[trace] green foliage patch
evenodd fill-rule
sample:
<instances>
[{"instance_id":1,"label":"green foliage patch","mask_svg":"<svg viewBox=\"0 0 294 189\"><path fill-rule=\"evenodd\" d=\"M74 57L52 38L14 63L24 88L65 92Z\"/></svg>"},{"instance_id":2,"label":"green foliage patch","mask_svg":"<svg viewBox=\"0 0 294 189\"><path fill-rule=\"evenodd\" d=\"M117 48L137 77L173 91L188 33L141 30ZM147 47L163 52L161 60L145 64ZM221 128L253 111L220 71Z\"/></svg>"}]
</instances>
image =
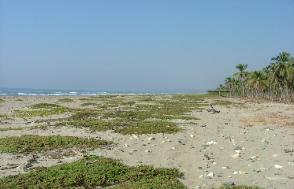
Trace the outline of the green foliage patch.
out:
<instances>
[{"instance_id":1,"label":"green foliage patch","mask_svg":"<svg viewBox=\"0 0 294 189\"><path fill-rule=\"evenodd\" d=\"M22 130L25 128L17 127L7 127L3 128L0 128L0 131L4 131L17 130Z\"/></svg>"},{"instance_id":2,"label":"green foliage patch","mask_svg":"<svg viewBox=\"0 0 294 189\"><path fill-rule=\"evenodd\" d=\"M82 103L81 106L93 106L97 105L97 103L89 102L84 102L86 103Z\"/></svg>"},{"instance_id":3,"label":"green foliage patch","mask_svg":"<svg viewBox=\"0 0 294 189\"><path fill-rule=\"evenodd\" d=\"M29 173L4 178L0 179L0 188L50 188L54 189L61 188L86 188L107 187L123 189L131 188L136 189L148 189L152 188L165 189L185 189L186 187L177 179L183 176L180 172L175 169L155 168L148 166L131 167L125 165L118 161L106 158L90 156L78 161L72 163L34 170Z\"/></svg>"},{"instance_id":4,"label":"green foliage patch","mask_svg":"<svg viewBox=\"0 0 294 189\"><path fill-rule=\"evenodd\" d=\"M29 108L20 110L15 110L17 116L24 118L29 118L39 116L43 117L46 116L60 114L71 111L69 110L71 109L55 104L44 103L41 103L33 105Z\"/></svg>"},{"instance_id":5,"label":"green foliage patch","mask_svg":"<svg viewBox=\"0 0 294 189\"><path fill-rule=\"evenodd\" d=\"M103 140L89 139L75 137L69 136L48 136L28 135L22 135L24 136L16 137L12 137L0 138L0 152L17 153L43 152L45 151L59 149L77 147L82 149L85 148L98 148L104 145L111 144L108 142Z\"/></svg>"},{"instance_id":6,"label":"green foliage patch","mask_svg":"<svg viewBox=\"0 0 294 189\"><path fill-rule=\"evenodd\" d=\"M86 127L97 131L112 130L119 133L126 134L143 134L166 133L174 133L181 130L170 120L174 119L197 120L196 118L186 114L186 113L203 106L203 96L193 95L180 95L178 96L160 96L155 98L143 96L131 97L136 99L137 101L130 100L130 97L112 96L107 96L99 97L106 101L101 104L97 104L96 109L83 109L77 110L68 118L53 124L56 125L66 125L80 127ZM152 98L152 104L137 104L139 99L147 100L145 98Z\"/></svg>"},{"instance_id":7,"label":"green foliage patch","mask_svg":"<svg viewBox=\"0 0 294 189\"><path fill-rule=\"evenodd\" d=\"M61 98L63 99L59 99L58 102L65 103L73 102L74 100L70 98Z\"/></svg>"}]
</instances>

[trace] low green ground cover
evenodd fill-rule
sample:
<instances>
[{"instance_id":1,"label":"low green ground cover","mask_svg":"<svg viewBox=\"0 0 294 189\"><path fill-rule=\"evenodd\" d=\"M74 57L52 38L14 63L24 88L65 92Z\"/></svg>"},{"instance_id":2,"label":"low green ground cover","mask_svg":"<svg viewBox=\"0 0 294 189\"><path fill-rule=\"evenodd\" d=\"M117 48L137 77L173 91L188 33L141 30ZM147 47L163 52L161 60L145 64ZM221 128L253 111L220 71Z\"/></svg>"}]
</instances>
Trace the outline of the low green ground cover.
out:
<instances>
[{"instance_id":1,"label":"low green ground cover","mask_svg":"<svg viewBox=\"0 0 294 189\"><path fill-rule=\"evenodd\" d=\"M43 117L46 116L60 114L71 111L69 110L71 109L55 104L44 103L41 103L30 106L29 108L19 110L15 110L16 116L24 118L29 118L39 116Z\"/></svg>"},{"instance_id":2,"label":"low green ground cover","mask_svg":"<svg viewBox=\"0 0 294 189\"><path fill-rule=\"evenodd\" d=\"M108 187L119 189L148 189L152 188L165 189L185 189L186 187L177 179L183 176L180 172L175 169L155 168L148 166L131 167L125 165L118 161L106 158L90 156L73 163L66 164L45 168L41 168L34 170L29 173L4 178L0 179L0 188L6 189L11 188L50 188L54 189L61 188L85 188Z\"/></svg>"},{"instance_id":3,"label":"low green ground cover","mask_svg":"<svg viewBox=\"0 0 294 189\"><path fill-rule=\"evenodd\" d=\"M74 100L70 98L61 98L63 99L59 99L58 102L65 103L73 102Z\"/></svg>"},{"instance_id":4,"label":"low green ground cover","mask_svg":"<svg viewBox=\"0 0 294 189\"><path fill-rule=\"evenodd\" d=\"M16 137L12 137L0 138L0 152L17 153L25 153L38 152L42 152L50 150L69 148L75 147L83 149L96 148L98 148L104 145L106 145L110 144L109 142L102 140L91 139L81 138L69 136L49 136L27 135L22 135L24 136Z\"/></svg>"}]
</instances>

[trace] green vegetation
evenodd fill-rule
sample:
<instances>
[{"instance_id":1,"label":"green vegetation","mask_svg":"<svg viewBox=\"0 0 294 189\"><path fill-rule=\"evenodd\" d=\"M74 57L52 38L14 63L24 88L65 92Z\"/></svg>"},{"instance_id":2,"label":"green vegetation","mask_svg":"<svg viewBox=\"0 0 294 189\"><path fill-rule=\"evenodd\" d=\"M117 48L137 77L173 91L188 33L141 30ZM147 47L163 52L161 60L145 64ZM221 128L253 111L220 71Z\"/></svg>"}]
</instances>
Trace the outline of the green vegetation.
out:
<instances>
[{"instance_id":1,"label":"green vegetation","mask_svg":"<svg viewBox=\"0 0 294 189\"><path fill-rule=\"evenodd\" d=\"M58 102L65 103L73 102L74 100L70 98L61 98L63 99L59 99Z\"/></svg>"},{"instance_id":2,"label":"green vegetation","mask_svg":"<svg viewBox=\"0 0 294 189\"><path fill-rule=\"evenodd\" d=\"M15 127L6 127L4 128L0 128L0 131L4 131L17 130L22 130L25 128L17 127L13 128Z\"/></svg>"},{"instance_id":3,"label":"green vegetation","mask_svg":"<svg viewBox=\"0 0 294 189\"><path fill-rule=\"evenodd\" d=\"M62 121L54 125L66 125L78 127L85 127L94 130L98 131L113 130L118 133L125 134L140 134L163 133L174 133L179 131L180 130L176 125L176 124L171 122L160 120L156 120L148 121L144 120L140 121L134 121L125 119L103 120L99 119L91 118L91 116L87 117L85 116L89 116L84 114L85 118L81 118L81 115L77 114L75 114L67 120L66 121ZM95 114L94 112L92 115Z\"/></svg>"},{"instance_id":4,"label":"green vegetation","mask_svg":"<svg viewBox=\"0 0 294 189\"><path fill-rule=\"evenodd\" d=\"M140 99L146 100L146 96L138 97L138 101L131 101L128 97L116 96L111 96L111 98L107 96L99 97L105 103L97 104L95 109L82 109L73 111L71 116L52 125L66 125L78 127L86 127L97 131L112 130L119 133L126 134L140 134L163 133L174 133L180 130L171 120L175 119L194 120L198 119L187 114L185 114L206 104L203 101L203 96L193 95L180 95L178 96L162 96L156 99L147 99L153 104L148 104L136 103L141 102Z\"/></svg>"},{"instance_id":5,"label":"green vegetation","mask_svg":"<svg viewBox=\"0 0 294 189\"><path fill-rule=\"evenodd\" d=\"M0 120L11 120L12 118L8 115L4 114L0 114Z\"/></svg>"},{"instance_id":6,"label":"green vegetation","mask_svg":"<svg viewBox=\"0 0 294 189\"><path fill-rule=\"evenodd\" d=\"M0 98L0 104L5 102L6 101Z\"/></svg>"},{"instance_id":7,"label":"green vegetation","mask_svg":"<svg viewBox=\"0 0 294 189\"><path fill-rule=\"evenodd\" d=\"M97 103L89 102L85 102L87 103L82 103L81 106L93 106L97 105Z\"/></svg>"},{"instance_id":8,"label":"green vegetation","mask_svg":"<svg viewBox=\"0 0 294 189\"><path fill-rule=\"evenodd\" d=\"M230 96L236 96L258 98L262 98L270 100L289 101L294 101L294 58L289 53L283 52L276 56L271 59L272 62L266 67L261 70L255 71L247 71L247 64L239 64L235 67L239 70L233 76L226 78L225 83L218 88L224 90L230 91Z\"/></svg>"},{"instance_id":9,"label":"green vegetation","mask_svg":"<svg viewBox=\"0 0 294 189\"><path fill-rule=\"evenodd\" d=\"M69 136L49 136L27 135L22 135L24 136L16 137L12 137L0 138L0 152L23 153L38 152L42 152L50 150L77 147L82 149L87 148L97 148L110 143L102 140L88 139Z\"/></svg>"},{"instance_id":10,"label":"green vegetation","mask_svg":"<svg viewBox=\"0 0 294 189\"><path fill-rule=\"evenodd\" d=\"M91 108L70 109L57 104L41 103L33 105L25 109L15 111L17 116L24 118L29 118L37 116L45 116L69 112L71 116L62 118L38 120L37 123L46 123L47 126L67 126L84 127L98 131L112 130L119 133L126 134L141 134L164 133L174 133L180 131L180 130L173 121L174 119L191 120L199 120L188 113L192 111L192 110L199 109L207 105L204 101L204 95L178 95L174 96L166 95L160 96L136 96L132 97L128 96L98 96L86 98L99 101L99 103L89 102L84 102L81 106L95 105Z\"/></svg>"},{"instance_id":11,"label":"green vegetation","mask_svg":"<svg viewBox=\"0 0 294 189\"><path fill-rule=\"evenodd\" d=\"M69 108L64 107L56 104L43 103L39 103L39 104L32 105L30 108L26 109L19 110L15 110L17 116L24 118L28 118L32 117L41 116L41 117L46 116L58 114L61 114L70 111Z\"/></svg>"},{"instance_id":12,"label":"green vegetation","mask_svg":"<svg viewBox=\"0 0 294 189\"><path fill-rule=\"evenodd\" d=\"M108 187L119 189L127 189L131 188L136 189L148 189L152 188L167 189L183 189L187 188L177 179L183 175L175 169L155 168L148 166L132 167L124 165L118 161L106 158L90 156L76 162L72 163L45 168L36 169L28 173L15 176L11 176L0 179L0 188L50 188L54 189L61 188L85 188Z\"/></svg>"}]
</instances>

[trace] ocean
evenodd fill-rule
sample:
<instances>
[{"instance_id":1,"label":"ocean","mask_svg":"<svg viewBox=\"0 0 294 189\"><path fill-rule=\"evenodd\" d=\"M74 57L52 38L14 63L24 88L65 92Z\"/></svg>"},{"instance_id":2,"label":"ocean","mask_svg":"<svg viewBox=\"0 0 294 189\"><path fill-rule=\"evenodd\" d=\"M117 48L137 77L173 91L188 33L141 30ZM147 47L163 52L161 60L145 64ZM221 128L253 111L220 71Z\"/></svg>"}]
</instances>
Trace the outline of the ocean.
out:
<instances>
[{"instance_id":1,"label":"ocean","mask_svg":"<svg viewBox=\"0 0 294 189\"><path fill-rule=\"evenodd\" d=\"M53 89L32 89L10 88L0 88L0 96L82 96L103 95L117 95L121 94L124 95L141 95L162 94L202 94L207 92L207 90L180 90L158 91L142 92L124 91L106 91L84 90L75 90Z\"/></svg>"}]
</instances>

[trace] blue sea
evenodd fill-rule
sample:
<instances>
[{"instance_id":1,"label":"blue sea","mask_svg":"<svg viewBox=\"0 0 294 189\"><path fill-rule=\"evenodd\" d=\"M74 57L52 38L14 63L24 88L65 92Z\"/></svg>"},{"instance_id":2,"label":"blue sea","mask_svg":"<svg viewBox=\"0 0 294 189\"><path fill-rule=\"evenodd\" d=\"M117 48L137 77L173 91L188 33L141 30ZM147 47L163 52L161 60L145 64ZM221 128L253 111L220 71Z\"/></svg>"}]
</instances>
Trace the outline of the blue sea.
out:
<instances>
[{"instance_id":1,"label":"blue sea","mask_svg":"<svg viewBox=\"0 0 294 189\"><path fill-rule=\"evenodd\" d=\"M162 94L200 94L205 93L208 91L206 90L179 90L157 91L141 91L136 92L132 91L106 91L84 90L74 90L52 89L32 89L10 88L0 88L0 96L82 96L103 95L114 95L118 94L129 95L141 95Z\"/></svg>"}]
</instances>

